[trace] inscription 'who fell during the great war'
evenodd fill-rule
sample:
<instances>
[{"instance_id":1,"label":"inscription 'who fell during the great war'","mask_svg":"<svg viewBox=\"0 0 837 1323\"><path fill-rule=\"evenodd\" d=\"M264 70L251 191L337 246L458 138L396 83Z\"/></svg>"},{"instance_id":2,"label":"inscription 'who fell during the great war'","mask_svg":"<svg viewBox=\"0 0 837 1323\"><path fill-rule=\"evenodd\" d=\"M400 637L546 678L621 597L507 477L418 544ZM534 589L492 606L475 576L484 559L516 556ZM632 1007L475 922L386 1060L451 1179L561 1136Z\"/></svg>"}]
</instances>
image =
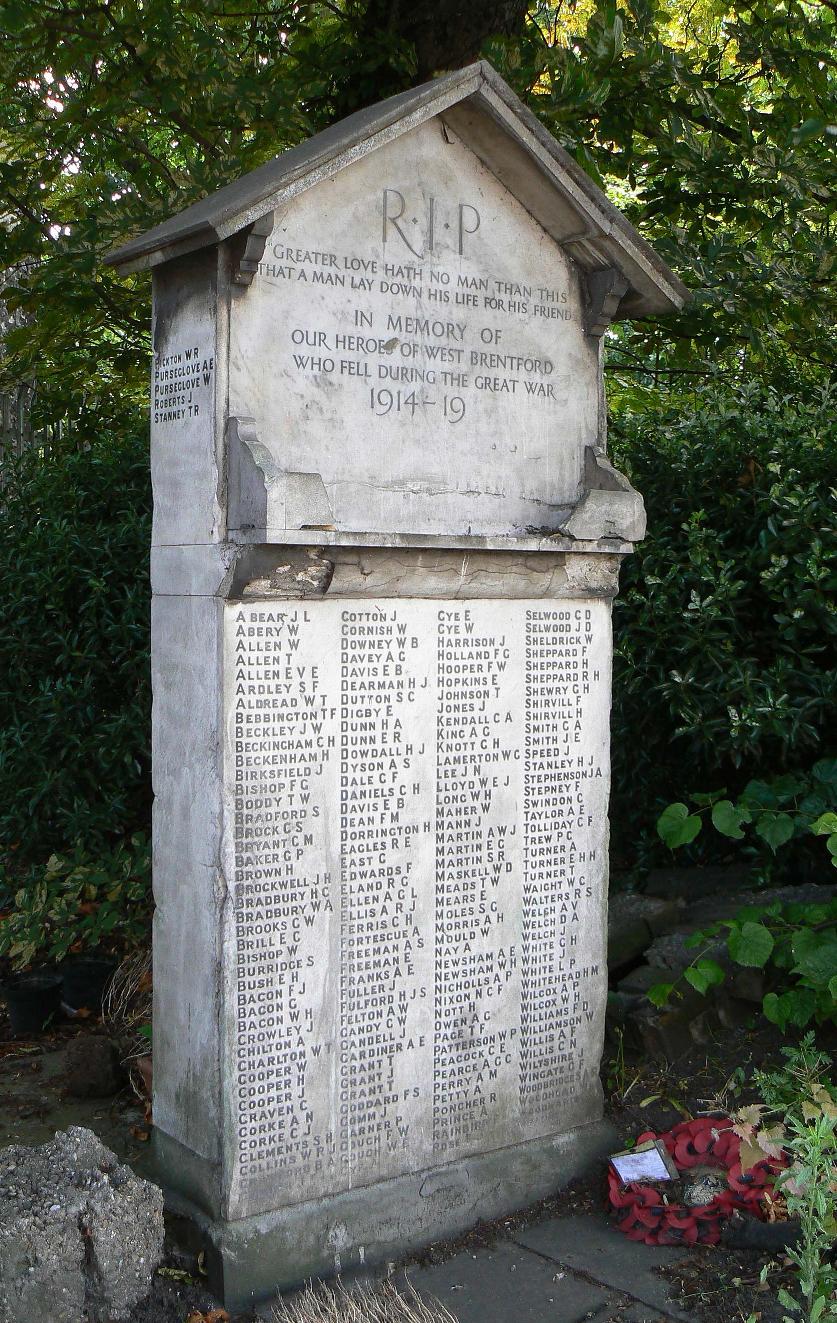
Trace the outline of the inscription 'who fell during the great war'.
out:
<instances>
[{"instance_id":1,"label":"inscription 'who fell during the great war'","mask_svg":"<svg viewBox=\"0 0 837 1323\"><path fill-rule=\"evenodd\" d=\"M256 1185L277 1173L309 1197L341 1183L360 1184L480 1150L507 1135L511 1116L520 1140L561 1129L594 1063L584 1050L599 999L602 968L588 930L581 959L578 939L596 913L603 837L609 633L607 605L582 601L437 603L394 599L373 602L253 603L225 607L230 867L234 895L236 1134L238 1179Z\"/></svg>"},{"instance_id":2,"label":"inscription 'who fell during the great war'","mask_svg":"<svg viewBox=\"0 0 837 1323\"><path fill-rule=\"evenodd\" d=\"M561 405L555 361L514 343L514 322L529 323L532 319L573 320L567 290L460 270L450 271L436 261L439 234L448 230L455 236L454 251L464 257L466 241L482 227L481 211L471 203L457 202L449 215L432 195L415 206L413 215L403 192L384 187L380 202L382 258L273 240L268 258L259 264L260 278L269 283L289 282L354 293L350 330L308 322L287 327L295 371L321 377L350 378L368 385L368 406L378 417L438 409L446 422L456 424L465 417L469 392L528 397ZM417 304L427 311L418 316L399 309ZM384 296L385 311L364 296ZM393 245L402 246L402 253L391 253Z\"/></svg>"},{"instance_id":3,"label":"inscription 'who fell during the great war'","mask_svg":"<svg viewBox=\"0 0 837 1323\"><path fill-rule=\"evenodd\" d=\"M409 162L393 143L287 208L278 208L246 294L231 301L230 414L253 419L253 431L278 472L311 472L313 454L333 518L322 503L319 519L344 530L443 534L455 527L464 532L524 532L554 526L555 511L578 500L582 452L599 427L598 356L584 329L582 281L571 259L470 153L449 140L440 155L436 128L413 134ZM268 511L267 525L278 530L289 514L277 504ZM348 456L345 437L364 438Z\"/></svg>"}]
</instances>

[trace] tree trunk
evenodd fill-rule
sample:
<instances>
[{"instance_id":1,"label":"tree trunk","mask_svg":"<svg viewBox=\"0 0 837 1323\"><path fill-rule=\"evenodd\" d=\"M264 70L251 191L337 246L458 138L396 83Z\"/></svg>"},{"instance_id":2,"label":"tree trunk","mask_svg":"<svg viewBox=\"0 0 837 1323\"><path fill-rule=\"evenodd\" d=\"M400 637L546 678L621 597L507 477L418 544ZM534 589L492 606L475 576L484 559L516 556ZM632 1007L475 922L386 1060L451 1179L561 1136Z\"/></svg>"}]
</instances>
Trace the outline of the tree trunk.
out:
<instances>
[{"instance_id":1,"label":"tree trunk","mask_svg":"<svg viewBox=\"0 0 837 1323\"><path fill-rule=\"evenodd\" d=\"M511 36L522 30L528 7L528 0L369 0L356 27L359 56L336 98L335 110L338 117L427 80L436 74L460 68L477 59L484 42L492 36ZM411 50L414 54L414 72L409 57Z\"/></svg>"}]
</instances>

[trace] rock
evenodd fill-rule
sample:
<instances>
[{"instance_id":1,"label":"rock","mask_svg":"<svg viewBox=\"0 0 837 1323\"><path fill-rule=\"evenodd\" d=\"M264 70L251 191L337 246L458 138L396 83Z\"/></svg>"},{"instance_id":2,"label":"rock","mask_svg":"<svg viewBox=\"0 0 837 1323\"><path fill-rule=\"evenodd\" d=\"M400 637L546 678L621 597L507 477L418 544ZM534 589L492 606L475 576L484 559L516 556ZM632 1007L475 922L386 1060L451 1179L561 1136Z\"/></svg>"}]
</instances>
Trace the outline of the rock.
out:
<instances>
[{"instance_id":1,"label":"rock","mask_svg":"<svg viewBox=\"0 0 837 1323\"><path fill-rule=\"evenodd\" d=\"M736 998L727 996L723 988L715 989L714 1006L720 1022L724 1028L733 1029L751 1026L754 1020L756 1012L753 1004Z\"/></svg>"},{"instance_id":2,"label":"rock","mask_svg":"<svg viewBox=\"0 0 837 1323\"><path fill-rule=\"evenodd\" d=\"M627 892L610 896L608 919L608 963L611 971L618 971L640 957L654 937L677 926L682 919L683 906L679 903L637 893Z\"/></svg>"},{"instance_id":3,"label":"rock","mask_svg":"<svg viewBox=\"0 0 837 1323\"><path fill-rule=\"evenodd\" d=\"M116 1051L110 1039L104 1035L83 1035L71 1041L65 1050L65 1077L68 1091L74 1098L99 1098L108 1097L116 1093L121 1084Z\"/></svg>"},{"instance_id":4,"label":"rock","mask_svg":"<svg viewBox=\"0 0 837 1323\"><path fill-rule=\"evenodd\" d=\"M730 892L741 891L753 884L752 869L737 867L690 867L654 869L649 873L645 886L645 894L670 900L682 899L692 903L717 893L727 896Z\"/></svg>"},{"instance_id":5,"label":"rock","mask_svg":"<svg viewBox=\"0 0 837 1323\"><path fill-rule=\"evenodd\" d=\"M651 939L651 934L646 922L640 917L636 916L619 922L610 918L608 932L608 966L611 973L620 971L642 956Z\"/></svg>"},{"instance_id":6,"label":"rock","mask_svg":"<svg viewBox=\"0 0 837 1323\"><path fill-rule=\"evenodd\" d=\"M81 1323L100 1323L127 1318L132 1307L147 1294L163 1254L163 1201L160 1189L137 1177L88 1130L73 1126L37 1149L14 1145L0 1151L0 1323Z\"/></svg>"},{"instance_id":7,"label":"rock","mask_svg":"<svg viewBox=\"0 0 837 1323\"><path fill-rule=\"evenodd\" d=\"M642 964L621 979L617 985L617 990L622 993L635 994L645 996L651 987L669 981L664 970L647 964Z\"/></svg>"},{"instance_id":8,"label":"rock","mask_svg":"<svg viewBox=\"0 0 837 1323\"><path fill-rule=\"evenodd\" d=\"M687 987L684 991L683 996L666 1007L657 1009L646 1000L629 1013L645 1051L652 1056L665 1058L668 1062L675 1062L696 1044L705 1044L718 1021L714 1012L699 995Z\"/></svg>"},{"instance_id":9,"label":"rock","mask_svg":"<svg viewBox=\"0 0 837 1323\"><path fill-rule=\"evenodd\" d=\"M710 939L698 946L687 945L688 932L674 932L657 937L649 946L645 954L647 964L656 968L660 973L659 981L670 981L672 977L677 977L700 956L710 958L727 967L730 962L726 950L726 942L724 938Z\"/></svg>"},{"instance_id":10,"label":"rock","mask_svg":"<svg viewBox=\"0 0 837 1323\"><path fill-rule=\"evenodd\" d=\"M767 985L764 970L759 968L752 968L735 965L732 969L728 977L726 986L730 996L747 1003L761 1005L767 989Z\"/></svg>"}]
</instances>

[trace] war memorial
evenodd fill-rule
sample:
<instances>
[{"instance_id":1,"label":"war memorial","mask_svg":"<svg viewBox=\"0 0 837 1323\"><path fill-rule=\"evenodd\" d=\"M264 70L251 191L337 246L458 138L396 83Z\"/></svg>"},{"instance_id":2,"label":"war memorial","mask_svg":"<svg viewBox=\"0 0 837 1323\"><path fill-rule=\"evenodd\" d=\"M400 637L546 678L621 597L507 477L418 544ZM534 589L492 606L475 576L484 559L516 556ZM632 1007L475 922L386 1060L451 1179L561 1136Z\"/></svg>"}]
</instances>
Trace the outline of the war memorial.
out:
<instances>
[{"instance_id":1,"label":"war memorial","mask_svg":"<svg viewBox=\"0 0 837 1323\"><path fill-rule=\"evenodd\" d=\"M601 1149L599 1064L605 1017L611 611L621 561L646 531L642 499L607 459L602 340L612 322L677 310L686 289L487 64L479 63L358 113L197 203L111 255L120 271L153 268L152 469L153 473L154 1105L156 1160L173 1208L190 1216L207 1240L211 1273L229 1306L269 1296L276 1287L384 1261L544 1196Z\"/></svg>"}]
</instances>

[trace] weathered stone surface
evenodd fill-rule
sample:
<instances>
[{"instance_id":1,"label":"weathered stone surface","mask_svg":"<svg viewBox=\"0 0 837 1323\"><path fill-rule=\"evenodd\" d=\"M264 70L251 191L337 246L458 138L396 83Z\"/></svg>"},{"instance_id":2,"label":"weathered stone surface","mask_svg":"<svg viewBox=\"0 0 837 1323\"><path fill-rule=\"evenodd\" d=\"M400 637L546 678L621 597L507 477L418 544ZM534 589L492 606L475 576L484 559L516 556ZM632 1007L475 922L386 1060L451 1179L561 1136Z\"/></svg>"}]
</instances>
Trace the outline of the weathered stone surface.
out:
<instances>
[{"instance_id":1,"label":"weathered stone surface","mask_svg":"<svg viewBox=\"0 0 837 1323\"><path fill-rule=\"evenodd\" d=\"M567 1130L599 1113L598 1071L606 975L603 944L610 621L607 603L583 600L446 603L401 599L239 603L225 607L227 876L236 899L223 940L237 977L224 1022L228 1059L235 1062L227 1142L231 1174L230 1209L242 1216ZM273 1124L268 1097L282 1097L282 1124ZM340 889L329 882L339 860Z\"/></svg>"},{"instance_id":2,"label":"weathered stone surface","mask_svg":"<svg viewBox=\"0 0 837 1323\"><path fill-rule=\"evenodd\" d=\"M460 1256L453 1282L448 1264L411 1269L410 1280L419 1290L438 1297L459 1323L498 1323L512 1319L560 1319L562 1323L580 1323L591 1318L606 1301L607 1297L601 1286L574 1277L571 1273L556 1271L556 1266L547 1259L512 1244L505 1244Z\"/></svg>"},{"instance_id":3,"label":"weathered stone surface","mask_svg":"<svg viewBox=\"0 0 837 1323\"><path fill-rule=\"evenodd\" d=\"M353 1273L398 1259L433 1242L452 1239L478 1221L492 1222L506 1212L522 1208L558 1191L574 1177L599 1164L620 1146L620 1136L611 1124L599 1120L567 1133L484 1153L434 1170L401 1176L376 1184L346 1189L329 1197L299 1203L256 1216L228 1221L210 1218L174 1194L173 1210L188 1212L205 1237L206 1263L212 1285L233 1311L314 1277ZM175 1171L180 1181L183 1150L156 1134L165 1170Z\"/></svg>"},{"instance_id":4,"label":"weathered stone surface","mask_svg":"<svg viewBox=\"0 0 837 1323\"><path fill-rule=\"evenodd\" d=\"M620 979L617 985L617 990L621 992L640 995L644 996L650 988L664 981L665 977L664 972L658 967L645 964L639 966Z\"/></svg>"},{"instance_id":5,"label":"weathered stone surface","mask_svg":"<svg viewBox=\"0 0 837 1323\"><path fill-rule=\"evenodd\" d=\"M712 1018L705 1009L696 1009L691 997L686 1005L676 1003L670 1008L657 1010L648 1002L646 1008L633 1012L633 1021L645 1050L649 1055L663 1058L674 1063L696 1043L704 1043L707 1039L708 1025Z\"/></svg>"},{"instance_id":6,"label":"weathered stone surface","mask_svg":"<svg viewBox=\"0 0 837 1323\"><path fill-rule=\"evenodd\" d=\"M132 1306L146 1294L163 1250L162 1194L158 1188L134 1176L89 1130L73 1127L37 1149L14 1145L0 1152L0 1323L32 1323L38 1319L54 1323L101 1323L126 1318Z\"/></svg>"},{"instance_id":7,"label":"weathered stone surface","mask_svg":"<svg viewBox=\"0 0 837 1323\"><path fill-rule=\"evenodd\" d=\"M284 529L327 526L342 530L439 534L459 525L475 535L559 529L581 493L585 443L599 435L598 344L584 333L583 287L577 267L457 136L433 122L353 163L337 179L301 194L277 219L251 288L230 304L230 415L240 419L231 456L230 527L265 530L262 540L274 540ZM603 511L593 523L609 530L592 536L619 535ZM264 372L261 346L271 344L271 372ZM563 445L546 450L558 425ZM414 445L419 421L422 446Z\"/></svg>"},{"instance_id":8,"label":"weathered stone surface","mask_svg":"<svg viewBox=\"0 0 837 1323\"><path fill-rule=\"evenodd\" d=\"M594 568L587 554L542 551L538 553L436 550L404 548L354 548L342 547L255 547L241 553L232 578L231 596L251 599L316 597L343 598L409 597L442 600L546 598L551 599L584 596L611 598L617 591L619 557L596 553Z\"/></svg>"},{"instance_id":9,"label":"weathered stone surface","mask_svg":"<svg viewBox=\"0 0 837 1323\"><path fill-rule=\"evenodd\" d=\"M693 1314L680 1309L669 1300L667 1285L657 1269L687 1256L688 1251L680 1247L637 1246L601 1216L569 1216L535 1224L513 1233L514 1242L537 1253L551 1262L588 1273L591 1279L623 1293L650 1309L659 1309L666 1320L680 1320L684 1323L694 1323Z\"/></svg>"}]
</instances>

